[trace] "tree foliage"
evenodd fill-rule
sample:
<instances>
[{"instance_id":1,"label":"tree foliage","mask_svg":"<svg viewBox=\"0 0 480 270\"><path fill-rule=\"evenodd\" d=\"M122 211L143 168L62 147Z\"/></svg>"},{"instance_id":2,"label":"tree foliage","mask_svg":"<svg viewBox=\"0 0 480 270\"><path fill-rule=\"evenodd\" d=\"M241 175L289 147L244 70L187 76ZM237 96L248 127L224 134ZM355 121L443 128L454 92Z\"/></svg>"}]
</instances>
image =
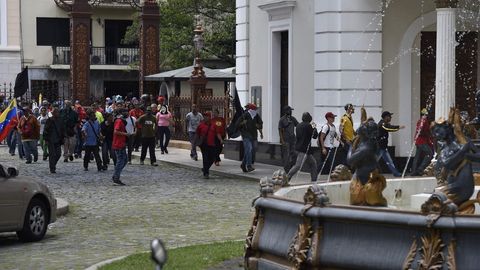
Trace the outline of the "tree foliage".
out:
<instances>
[{"instance_id":1,"label":"tree foliage","mask_svg":"<svg viewBox=\"0 0 480 270\"><path fill-rule=\"evenodd\" d=\"M194 56L193 41L193 30L198 23L202 24L205 30L204 34L205 44L203 49L201 58L206 59L218 59L226 62L233 66L235 65L235 1L231 0L165 0L159 1L160 11L160 64L162 70L179 68L185 66L192 65ZM130 44L138 40L140 32L140 21L138 15L131 27L129 27L123 41L124 44Z\"/></svg>"}]
</instances>

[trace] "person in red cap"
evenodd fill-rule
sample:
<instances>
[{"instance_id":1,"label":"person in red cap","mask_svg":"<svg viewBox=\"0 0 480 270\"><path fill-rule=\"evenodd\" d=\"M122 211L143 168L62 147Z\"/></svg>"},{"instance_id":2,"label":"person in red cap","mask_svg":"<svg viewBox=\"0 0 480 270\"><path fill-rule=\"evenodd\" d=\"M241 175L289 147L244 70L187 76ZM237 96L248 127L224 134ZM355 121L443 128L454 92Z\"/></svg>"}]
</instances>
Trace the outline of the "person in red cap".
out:
<instances>
[{"instance_id":1,"label":"person in red cap","mask_svg":"<svg viewBox=\"0 0 480 270\"><path fill-rule=\"evenodd\" d=\"M225 139L226 135L225 126L226 128L226 123L225 118L221 117L218 109L215 109L212 114L212 118L211 120L212 124L216 126L216 128L221 134L221 136L222 140L217 139L215 140L216 146L215 145L216 149L215 166L219 166L221 161L220 156L220 155L223 150L223 140Z\"/></svg>"},{"instance_id":2,"label":"person in red cap","mask_svg":"<svg viewBox=\"0 0 480 270\"><path fill-rule=\"evenodd\" d=\"M332 168L338 164L338 158L336 158L336 151L340 144L339 139L336 128L334 124L335 119L336 115L331 112L326 112L325 116L327 123L321 127L320 135L318 140L318 144L321 149L322 157L322 161L319 165L319 174L328 174Z\"/></svg>"},{"instance_id":3,"label":"person in red cap","mask_svg":"<svg viewBox=\"0 0 480 270\"><path fill-rule=\"evenodd\" d=\"M204 178L207 179L209 178L209 170L213 163L215 162L217 150L216 145L216 139L223 145L223 139L222 134L223 130L213 122L211 120L212 113L208 111L203 114L203 121L201 121L196 130L196 137L197 144L200 148L202 153L203 166L202 170Z\"/></svg>"},{"instance_id":4,"label":"person in red cap","mask_svg":"<svg viewBox=\"0 0 480 270\"><path fill-rule=\"evenodd\" d=\"M244 155L242 163L241 168L243 172L250 172L254 170L252 165L254 160L254 156L258 143L258 132L259 130L261 139L263 139L263 134L262 130L263 126L263 122L257 111L257 107L254 103L249 103L245 106L247 110L237 121L236 125L242 136L243 143L244 149Z\"/></svg>"}]
</instances>

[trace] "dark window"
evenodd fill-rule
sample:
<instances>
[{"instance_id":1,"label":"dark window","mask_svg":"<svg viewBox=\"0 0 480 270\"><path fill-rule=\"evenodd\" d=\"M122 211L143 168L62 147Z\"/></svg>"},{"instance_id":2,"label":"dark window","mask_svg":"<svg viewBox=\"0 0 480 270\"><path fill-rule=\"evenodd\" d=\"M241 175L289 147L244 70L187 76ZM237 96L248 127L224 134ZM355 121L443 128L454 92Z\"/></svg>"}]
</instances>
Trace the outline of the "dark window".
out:
<instances>
[{"instance_id":1,"label":"dark window","mask_svg":"<svg viewBox=\"0 0 480 270\"><path fill-rule=\"evenodd\" d=\"M70 46L70 22L69 18L37 18L37 46Z\"/></svg>"},{"instance_id":2,"label":"dark window","mask_svg":"<svg viewBox=\"0 0 480 270\"><path fill-rule=\"evenodd\" d=\"M121 42L124 37L128 27L132 25L133 22L130 20L105 20L105 46L108 47L136 47L139 45L137 44L123 45Z\"/></svg>"}]
</instances>

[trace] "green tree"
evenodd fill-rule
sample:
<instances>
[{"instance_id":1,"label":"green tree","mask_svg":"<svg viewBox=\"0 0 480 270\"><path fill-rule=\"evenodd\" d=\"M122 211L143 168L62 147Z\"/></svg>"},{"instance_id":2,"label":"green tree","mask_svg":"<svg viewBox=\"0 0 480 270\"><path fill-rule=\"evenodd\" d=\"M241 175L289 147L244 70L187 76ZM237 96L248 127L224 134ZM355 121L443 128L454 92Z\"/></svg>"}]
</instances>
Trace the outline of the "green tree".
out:
<instances>
[{"instance_id":1,"label":"green tree","mask_svg":"<svg viewBox=\"0 0 480 270\"><path fill-rule=\"evenodd\" d=\"M225 61L231 65L235 65L235 1L231 0L166 0L159 1L160 11L160 61L161 69L165 70L179 68L193 64L193 30L197 23L202 23L205 30L204 36L205 42L205 46L202 52L202 59L219 59ZM140 25L138 16L128 29L123 41L124 44L128 44L138 41Z\"/></svg>"}]
</instances>

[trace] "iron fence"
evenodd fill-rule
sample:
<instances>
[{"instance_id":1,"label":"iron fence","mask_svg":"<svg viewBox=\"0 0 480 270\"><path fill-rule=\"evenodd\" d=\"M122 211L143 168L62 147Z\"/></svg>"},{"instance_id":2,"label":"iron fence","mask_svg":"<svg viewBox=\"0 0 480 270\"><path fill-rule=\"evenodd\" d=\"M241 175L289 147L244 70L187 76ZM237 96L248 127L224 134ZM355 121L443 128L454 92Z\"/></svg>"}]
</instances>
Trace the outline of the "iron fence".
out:
<instances>
[{"instance_id":1,"label":"iron fence","mask_svg":"<svg viewBox=\"0 0 480 270\"><path fill-rule=\"evenodd\" d=\"M63 82L44 80L30 80L30 86L26 93L19 98L21 102L26 102L30 103L35 101L38 102L40 94L42 95L42 100L47 100L50 102L61 101L67 99L72 99L72 93L71 88L69 82ZM11 100L14 96L14 83L10 82L3 82L0 86L0 94L2 102L7 102Z\"/></svg>"},{"instance_id":2,"label":"iron fence","mask_svg":"<svg viewBox=\"0 0 480 270\"><path fill-rule=\"evenodd\" d=\"M186 120L186 116L191 110L191 106L192 100L190 96L183 96L181 97L171 97L169 100L169 105L171 109L173 116L173 127L172 138L178 140L188 140L188 132ZM199 101L198 108L200 113L203 113L207 111L213 111L217 109L219 111L219 115L225 118L227 124L229 123L232 116L232 111L230 103L230 96L200 96Z\"/></svg>"},{"instance_id":3,"label":"iron fence","mask_svg":"<svg viewBox=\"0 0 480 270\"><path fill-rule=\"evenodd\" d=\"M129 48L107 47L90 47L90 65L136 65L140 62L139 48ZM71 47L52 47L53 51L53 64L70 65L71 61Z\"/></svg>"}]
</instances>

